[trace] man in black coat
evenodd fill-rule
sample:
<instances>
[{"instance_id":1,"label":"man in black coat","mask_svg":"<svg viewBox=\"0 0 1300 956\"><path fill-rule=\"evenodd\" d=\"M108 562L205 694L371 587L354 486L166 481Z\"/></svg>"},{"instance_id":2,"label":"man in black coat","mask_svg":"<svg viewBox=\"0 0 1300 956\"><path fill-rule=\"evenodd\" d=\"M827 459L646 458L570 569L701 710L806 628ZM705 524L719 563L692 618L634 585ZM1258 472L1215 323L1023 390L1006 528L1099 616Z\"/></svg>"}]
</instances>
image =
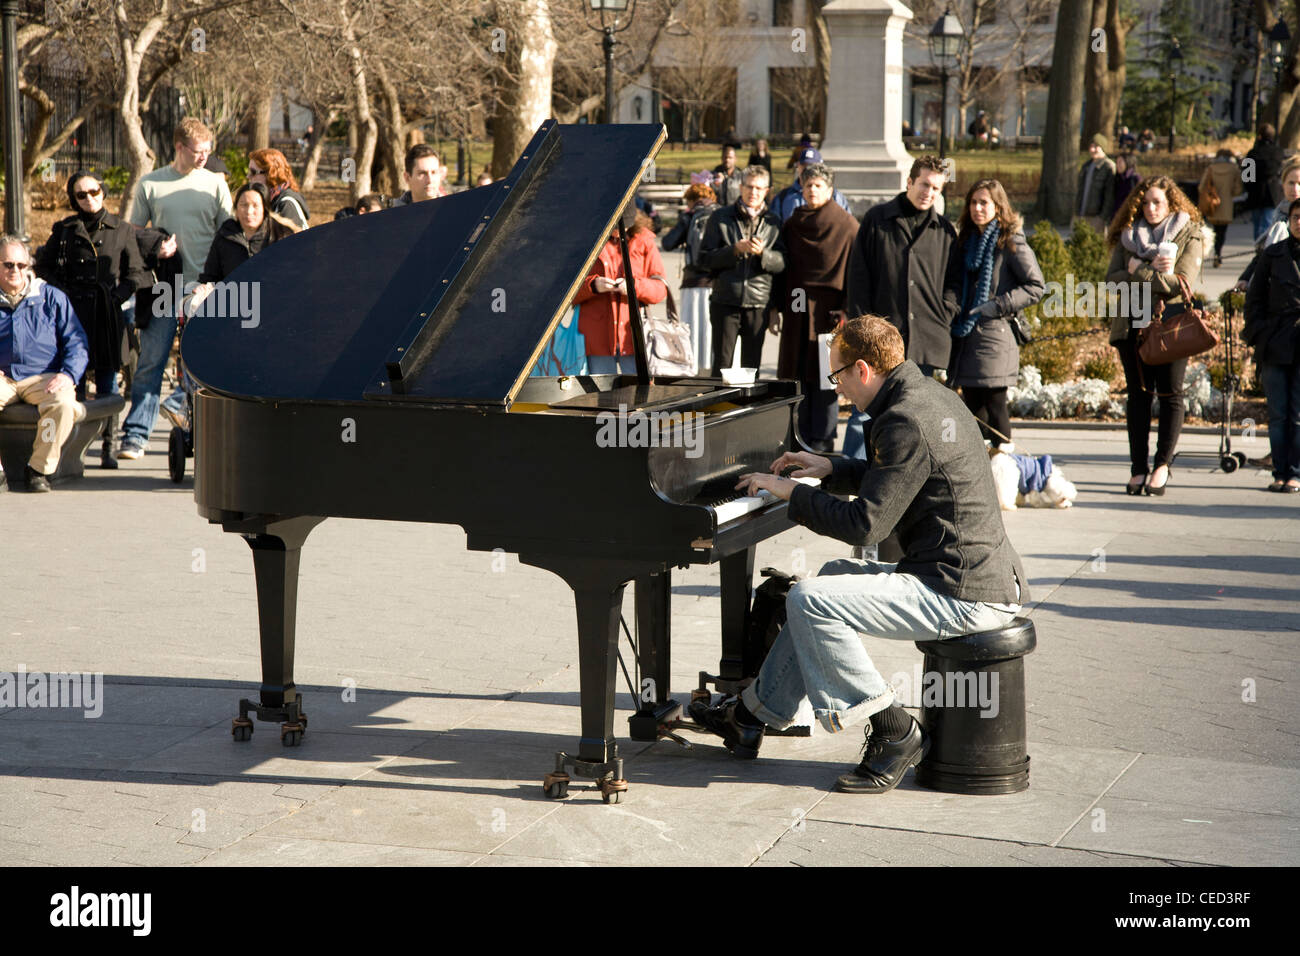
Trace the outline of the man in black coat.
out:
<instances>
[{"instance_id":1,"label":"man in black coat","mask_svg":"<svg viewBox=\"0 0 1300 956\"><path fill-rule=\"evenodd\" d=\"M1262 123L1259 128L1256 142L1245 158L1253 163L1253 178L1246 181L1246 208L1252 211L1254 240L1258 240L1268 229L1272 222L1272 211L1282 199L1280 172L1284 158L1283 151L1276 141L1276 130L1271 123Z\"/></svg>"},{"instance_id":2,"label":"man in black coat","mask_svg":"<svg viewBox=\"0 0 1300 956\"><path fill-rule=\"evenodd\" d=\"M766 208L765 201L770 184L770 173L762 166L745 168L740 198L733 204L720 208L710 216L700 247L701 266L713 275L710 304L713 350L713 377L732 365L736 340L740 336L742 367L757 368L760 363L773 275L785 270L785 250L780 219Z\"/></svg>"},{"instance_id":3,"label":"man in black coat","mask_svg":"<svg viewBox=\"0 0 1300 956\"><path fill-rule=\"evenodd\" d=\"M956 228L933 207L941 194L947 173L942 162L934 156L921 156L913 162L904 192L887 202L870 208L863 218L849 263L846 296L848 316L873 314L885 317L900 330L907 356L927 377L948 366L951 346L950 326L959 309L962 265L957 256ZM846 432L844 454L863 457L862 415L854 415Z\"/></svg>"},{"instance_id":4,"label":"man in black coat","mask_svg":"<svg viewBox=\"0 0 1300 956\"><path fill-rule=\"evenodd\" d=\"M957 233L952 223L933 208L943 188L946 170L938 158L923 155L913 163L905 191L888 202L872 207L863 217L849 265L847 295L848 315L878 314L888 319L901 331L907 358L917 364L926 376L948 365L951 342L950 325L958 310L961 284L960 264L954 254Z\"/></svg>"}]
</instances>

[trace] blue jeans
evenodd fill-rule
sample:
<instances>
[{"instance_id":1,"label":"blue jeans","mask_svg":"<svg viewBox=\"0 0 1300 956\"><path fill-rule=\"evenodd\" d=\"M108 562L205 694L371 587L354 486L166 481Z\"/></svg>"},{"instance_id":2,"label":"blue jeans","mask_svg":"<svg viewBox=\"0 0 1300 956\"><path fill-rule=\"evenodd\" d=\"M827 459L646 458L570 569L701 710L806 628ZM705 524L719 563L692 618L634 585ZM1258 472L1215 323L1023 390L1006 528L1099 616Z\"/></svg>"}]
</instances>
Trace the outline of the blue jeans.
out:
<instances>
[{"instance_id":1,"label":"blue jeans","mask_svg":"<svg viewBox=\"0 0 1300 956\"><path fill-rule=\"evenodd\" d=\"M1267 232L1274 220L1274 206L1256 208L1252 213L1252 219L1254 234L1253 239L1257 240Z\"/></svg>"},{"instance_id":2,"label":"blue jeans","mask_svg":"<svg viewBox=\"0 0 1300 956\"><path fill-rule=\"evenodd\" d=\"M854 409L846 425L845 436L842 449L843 456L849 458L866 459L865 434L865 423L870 419L864 412ZM923 375L932 378L937 366L926 364L919 365Z\"/></svg>"},{"instance_id":3,"label":"blue jeans","mask_svg":"<svg viewBox=\"0 0 1300 956\"><path fill-rule=\"evenodd\" d=\"M787 621L770 650L755 682L743 690L742 699L750 713L778 730L792 725L801 701L807 696L820 723L833 734L886 708L894 701L894 690L878 672L858 634L913 642L948 638L1004 627L1016 617L1018 606L1000 606L951 598L929 588L913 575L897 573L895 564L841 558L825 565L817 577L795 583L786 599Z\"/></svg>"},{"instance_id":4,"label":"blue jeans","mask_svg":"<svg viewBox=\"0 0 1300 956\"><path fill-rule=\"evenodd\" d=\"M131 391L131 407L124 424L124 441L143 446L147 444L158 414L163 375L177 327L177 321L174 313L161 316L152 316L147 328L139 330L140 356Z\"/></svg>"},{"instance_id":5,"label":"blue jeans","mask_svg":"<svg viewBox=\"0 0 1300 956\"><path fill-rule=\"evenodd\" d=\"M1273 463L1273 478L1279 481L1300 480L1300 356L1288 365L1264 364L1259 366L1260 375L1267 399L1269 440Z\"/></svg>"},{"instance_id":6,"label":"blue jeans","mask_svg":"<svg viewBox=\"0 0 1300 956\"><path fill-rule=\"evenodd\" d=\"M593 375L621 373L625 375L636 375L636 362L635 355L609 356L587 355L588 373Z\"/></svg>"}]
</instances>

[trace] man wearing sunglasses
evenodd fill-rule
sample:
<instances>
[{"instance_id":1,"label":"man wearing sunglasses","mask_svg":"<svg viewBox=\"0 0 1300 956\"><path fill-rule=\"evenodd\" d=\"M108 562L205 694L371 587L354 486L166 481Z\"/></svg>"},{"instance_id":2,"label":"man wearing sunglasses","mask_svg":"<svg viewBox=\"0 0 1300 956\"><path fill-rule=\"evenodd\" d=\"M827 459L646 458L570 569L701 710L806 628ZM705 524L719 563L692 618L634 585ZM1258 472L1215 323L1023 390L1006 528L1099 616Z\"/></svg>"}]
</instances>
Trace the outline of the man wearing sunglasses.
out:
<instances>
[{"instance_id":1,"label":"man wearing sunglasses","mask_svg":"<svg viewBox=\"0 0 1300 956\"><path fill-rule=\"evenodd\" d=\"M763 489L789 502L788 517L813 531L854 545L875 544L895 530L905 556L896 564L850 559L829 562L816 577L795 583L786 600L787 620L752 684L738 697L711 708L704 700L690 705L693 718L719 736L738 758L756 758L766 727L789 728L805 696L825 729L835 733L856 722L867 721L865 754L860 764L837 780L839 791L874 794L890 791L923 756L929 744L920 725L894 699L894 690L877 671L859 635L915 642L949 638L1009 625L1030 595L1021 561L1006 536L986 449L976 422L961 400L905 358L901 333L884 317L864 316L847 321L831 341L832 385L869 417L866 460L841 457L835 461L809 452L788 452L772 463L771 474L743 474L737 487L750 496ZM822 478L820 489L793 480L802 477ZM848 501L835 494L856 494Z\"/></svg>"},{"instance_id":2,"label":"man wearing sunglasses","mask_svg":"<svg viewBox=\"0 0 1300 956\"><path fill-rule=\"evenodd\" d=\"M72 431L76 414L75 385L85 372L88 360L87 340L67 295L31 274L32 261L25 243L14 235L0 235L0 409L17 400L37 406L39 416L32 454L25 469L25 481L30 492L50 492L49 476L58 468L61 447Z\"/></svg>"},{"instance_id":3,"label":"man wearing sunglasses","mask_svg":"<svg viewBox=\"0 0 1300 956\"><path fill-rule=\"evenodd\" d=\"M182 258L181 282L196 284L218 229L232 216L232 199L224 177L203 168L214 147L212 132L197 118L186 117L174 131L175 157L172 163L143 176L136 188L129 222L140 228L150 224L170 234L158 250L159 259L168 259L178 255ZM161 315L137 314L136 320L140 333L140 356L131 391L131 406L124 425L124 435L118 459L137 459L144 453L159 410L163 375L177 328L177 318L174 307ZM174 405L165 407L171 417L181 414ZM189 425L172 417L175 424Z\"/></svg>"}]
</instances>

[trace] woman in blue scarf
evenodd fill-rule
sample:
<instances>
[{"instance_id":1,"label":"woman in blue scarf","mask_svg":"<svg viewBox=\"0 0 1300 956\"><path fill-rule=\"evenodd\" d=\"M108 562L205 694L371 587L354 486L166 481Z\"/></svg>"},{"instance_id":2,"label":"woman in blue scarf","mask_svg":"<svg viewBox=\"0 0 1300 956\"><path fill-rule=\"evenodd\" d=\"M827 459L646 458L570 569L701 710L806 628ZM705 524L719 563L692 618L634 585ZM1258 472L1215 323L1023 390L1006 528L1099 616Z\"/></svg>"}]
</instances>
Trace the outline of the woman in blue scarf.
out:
<instances>
[{"instance_id":1,"label":"woman in blue scarf","mask_svg":"<svg viewBox=\"0 0 1300 956\"><path fill-rule=\"evenodd\" d=\"M1020 216L1014 212L1002 184L995 180L980 180L969 189L959 223L956 255L964 257L963 286L960 309L952 327L953 344L949 366L949 384L960 389L964 402L979 422L986 440L1012 451L1010 418L1007 403L1007 389L1016 383L1019 365L1019 349L1007 319L1040 301L1045 291L1044 279L1033 252L1025 240Z\"/></svg>"}]
</instances>

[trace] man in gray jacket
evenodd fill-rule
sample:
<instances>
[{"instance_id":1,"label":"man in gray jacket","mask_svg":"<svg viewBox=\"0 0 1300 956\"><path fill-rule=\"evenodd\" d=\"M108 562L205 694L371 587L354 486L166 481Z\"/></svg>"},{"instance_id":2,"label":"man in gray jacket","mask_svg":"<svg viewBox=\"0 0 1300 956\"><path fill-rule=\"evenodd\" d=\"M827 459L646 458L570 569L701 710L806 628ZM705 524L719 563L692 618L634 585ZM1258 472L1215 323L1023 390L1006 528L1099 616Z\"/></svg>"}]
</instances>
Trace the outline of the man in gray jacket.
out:
<instances>
[{"instance_id":1,"label":"man in gray jacket","mask_svg":"<svg viewBox=\"0 0 1300 956\"><path fill-rule=\"evenodd\" d=\"M1116 174L1116 164L1105 154L1110 144L1105 134L1097 133L1092 138L1089 145L1090 159L1080 167L1076 189L1077 217L1086 220L1097 232L1103 232L1109 224L1113 205Z\"/></svg>"},{"instance_id":2,"label":"man in gray jacket","mask_svg":"<svg viewBox=\"0 0 1300 956\"><path fill-rule=\"evenodd\" d=\"M712 375L717 377L722 369L732 367L737 336L741 341L742 367L757 368L760 363L773 275L785 270L785 259L781 220L767 209L765 201L770 185L770 175L764 167L753 166L744 169L740 198L733 204L718 209L710 218L700 246L701 265L713 275L710 309L713 347Z\"/></svg>"},{"instance_id":3,"label":"man in gray jacket","mask_svg":"<svg viewBox=\"0 0 1300 956\"><path fill-rule=\"evenodd\" d=\"M742 475L738 487L750 496L762 489L789 502L788 517L816 532L856 545L877 543L895 531L905 556L896 564L841 559L825 565L817 577L795 583L786 599L787 620L754 682L739 696L710 709L704 701L691 704L692 717L718 735L737 757L755 758L766 727L789 728L805 696L825 729L835 733L856 722L868 721L866 753L860 765L837 780L838 790L876 794L895 788L908 768L921 761L929 745L921 726L894 701L894 690L878 672L858 634L907 641L945 639L1009 625L1030 595L1025 572L1006 535L986 450L975 421L957 396L904 359L900 332L882 317L864 315L841 325L830 345L835 388L870 416L867 460L826 458L805 452L786 453L773 463L771 472ZM793 480L802 477L822 478L820 490ZM852 501L836 497L836 493L856 493Z\"/></svg>"}]
</instances>

